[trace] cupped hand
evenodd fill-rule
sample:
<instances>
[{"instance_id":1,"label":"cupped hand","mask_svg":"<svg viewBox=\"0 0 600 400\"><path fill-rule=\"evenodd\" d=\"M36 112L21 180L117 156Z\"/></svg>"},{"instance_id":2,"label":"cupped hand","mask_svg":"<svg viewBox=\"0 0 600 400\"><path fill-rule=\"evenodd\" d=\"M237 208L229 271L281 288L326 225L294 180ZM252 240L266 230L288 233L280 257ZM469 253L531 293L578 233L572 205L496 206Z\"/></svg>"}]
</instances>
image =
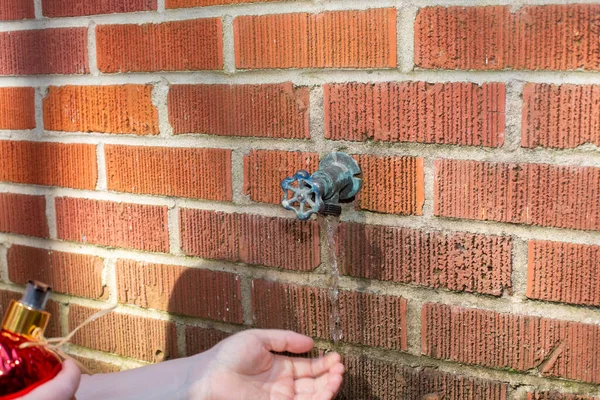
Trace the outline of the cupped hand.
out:
<instances>
[{"instance_id":1,"label":"cupped hand","mask_svg":"<svg viewBox=\"0 0 600 400\"><path fill-rule=\"evenodd\" d=\"M80 382L81 377L81 373L77 365L73 360L68 359L63 362L61 371L51 380L32 391L19 399L23 400L71 400L74 396Z\"/></svg>"},{"instance_id":2,"label":"cupped hand","mask_svg":"<svg viewBox=\"0 0 600 400\"><path fill-rule=\"evenodd\" d=\"M210 350L209 363L202 367L204 371L202 380L190 384L190 398L196 400L200 399L221 400L329 400L334 398L341 384L344 370L339 353L335 353L316 359L297 358L274 354L270 351L280 352L303 353L310 351L314 344L311 338L290 331L272 330L249 330L234 335L223 341ZM196 375L192 370L188 376Z\"/></svg>"}]
</instances>

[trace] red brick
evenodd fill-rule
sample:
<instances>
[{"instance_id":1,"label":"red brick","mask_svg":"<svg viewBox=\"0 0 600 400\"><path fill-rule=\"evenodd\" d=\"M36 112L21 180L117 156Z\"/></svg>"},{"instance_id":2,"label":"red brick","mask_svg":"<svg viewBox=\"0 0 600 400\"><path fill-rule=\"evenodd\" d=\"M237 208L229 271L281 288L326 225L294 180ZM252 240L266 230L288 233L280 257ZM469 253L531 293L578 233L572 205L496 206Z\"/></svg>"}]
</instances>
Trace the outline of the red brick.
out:
<instances>
[{"instance_id":1,"label":"red brick","mask_svg":"<svg viewBox=\"0 0 600 400\"><path fill-rule=\"evenodd\" d=\"M216 259L262 265L300 271L311 271L320 265L319 227L315 221L305 222L289 218L278 218L255 215L219 212L191 209L182 209L180 213L181 245L185 254L211 259Z\"/></svg>"},{"instance_id":2,"label":"red brick","mask_svg":"<svg viewBox=\"0 0 600 400\"><path fill-rule=\"evenodd\" d=\"M65 17L89 15L99 14L122 13L141 11L148 11L157 10L157 0L129 0L125 1L119 0L97 1L63 0L42 0L42 12L45 17Z\"/></svg>"},{"instance_id":3,"label":"red brick","mask_svg":"<svg viewBox=\"0 0 600 400\"><path fill-rule=\"evenodd\" d=\"M208 350L221 341L231 335L231 334L214 329L191 326L185 326L186 348L186 355L191 356Z\"/></svg>"},{"instance_id":4,"label":"red brick","mask_svg":"<svg viewBox=\"0 0 600 400\"><path fill-rule=\"evenodd\" d=\"M304 139L310 138L309 127L309 89L305 87L296 87L290 82L276 84L252 85L174 85L170 88L168 96L169 119L175 134L188 133L200 133L227 136L247 136Z\"/></svg>"},{"instance_id":5,"label":"red brick","mask_svg":"<svg viewBox=\"0 0 600 400\"><path fill-rule=\"evenodd\" d=\"M75 344L93 349L146 361L160 361L164 359L177 358L177 347L176 328L173 322L113 312L90 323L77 332L71 342ZM69 330L73 329L99 310L73 304L69 305Z\"/></svg>"},{"instance_id":6,"label":"red brick","mask_svg":"<svg viewBox=\"0 0 600 400\"><path fill-rule=\"evenodd\" d=\"M263 150L251 150L249 155L244 156L244 192L249 196L252 201L262 202L276 204L280 204L283 197L283 192L281 188L281 181L288 176L292 176L297 170L306 170L312 173L318 170L319 156L317 153L310 153Z\"/></svg>"},{"instance_id":7,"label":"red brick","mask_svg":"<svg viewBox=\"0 0 600 400\"><path fill-rule=\"evenodd\" d=\"M13 245L8 251L8 268L9 278L12 282L25 285L28 280L35 279L46 283L52 287L53 291L96 299L107 298L108 293L102 283L102 273L104 266L104 259L95 256L54 251L19 245Z\"/></svg>"},{"instance_id":8,"label":"red brick","mask_svg":"<svg viewBox=\"0 0 600 400\"><path fill-rule=\"evenodd\" d=\"M43 101L44 125L45 129L55 131L81 132L124 133L141 135L158 134L158 112L151 99L152 91L152 85L140 85L128 84L115 86L75 86L49 87L48 94Z\"/></svg>"},{"instance_id":9,"label":"red brick","mask_svg":"<svg viewBox=\"0 0 600 400\"><path fill-rule=\"evenodd\" d=\"M580 395L563 393L555 392L537 392L533 393L527 393L527 400L595 400L600 399L597 397L593 397Z\"/></svg>"},{"instance_id":10,"label":"red brick","mask_svg":"<svg viewBox=\"0 0 600 400\"><path fill-rule=\"evenodd\" d=\"M45 333L45 337L49 338L61 336L60 331L60 325L59 304L52 300L48 300L45 311L49 312L51 314ZM11 301L12 300L18 301L22 298L22 293L5 290L0 290L0 315L4 316Z\"/></svg>"},{"instance_id":11,"label":"red brick","mask_svg":"<svg viewBox=\"0 0 600 400\"><path fill-rule=\"evenodd\" d=\"M31 19L35 18L34 5L34 0L4 0L0 5L0 21L14 20Z\"/></svg>"},{"instance_id":12,"label":"red brick","mask_svg":"<svg viewBox=\"0 0 600 400\"><path fill-rule=\"evenodd\" d=\"M424 186L423 159L412 157L399 157L364 155L357 155L353 157L358 161L362 172L363 186L356 198L356 206L361 209L378 212L406 215L421 215L424 201Z\"/></svg>"},{"instance_id":13,"label":"red brick","mask_svg":"<svg viewBox=\"0 0 600 400\"><path fill-rule=\"evenodd\" d=\"M352 83L330 84L324 86L325 100L325 137L329 139L359 141L371 140L387 142L412 142L497 147L502 146L504 141L505 123L505 87L503 83L486 83L480 86L472 83L383 82L385 83Z\"/></svg>"},{"instance_id":14,"label":"red brick","mask_svg":"<svg viewBox=\"0 0 600 400\"><path fill-rule=\"evenodd\" d=\"M239 276L231 273L211 271L168 265L147 263L130 260L119 260L116 267L118 296L119 302L133 304L146 308L152 308L190 316L235 323L242 323L242 313L240 280Z\"/></svg>"},{"instance_id":15,"label":"red brick","mask_svg":"<svg viewBox=\"0 0 600 400\"><path fill-rule=\"evenodd\" d=\"M24 30L9 32L0 32L0 75L24 75L47 74L85 74L89 73L87 49L87 28L54 28L52 29Z\"/></svg>"},{"instance_id":16,"label":"red brick","mask_svg":"<svg viewBox=\"0 0 600 400\"><path fill-rule=\"evenodd\" d=\"M363 356L345 355L343 360L346 370L339 396L344 399L409 399L432 400L436 399L451 400L508 400L509 385L506 383L447 373L431 368L414 368L404 365L387 361L372 359Z\"/></svg>"},{"instance_id":17,"label":"red brick","mask_svg":"<svg viewBox=\"0 0 600 400\"><path fill-rule=\"evenodd\" d=\"M168 252L169 248L167 207L159 206L124 203L118 203L80 198L72 198L63 197L55 199L57 232L59 239L113 247L122 247L155 252Z\"/></svg>"},{"instance_id":18,"label":"red brick","mask_svg":"<svg viewBox=\"0 0 600 400\"><path fill-rule=\"evenodd\" d=\"M316 14L303 13L237 17L234 21L234 31L236 67L241 69L266 68L395 68L397 64L396 51L396 8L382 8L359 11L339 11Z\"/></svg>"},{"instance_id":19,"label":"red brick","mask_svg":"<svg viewBox=\"0 0 600 400\"><path fill-rule=\"evenodd\" d=\"M593 306L600 306L600 288L597 283L600 279L600 246L544 241L529 241L529 260L527 294L529 298L551 301Z\"/></svg>"},{"instance_id":20,"label":"red brick","mask_svg":"<svg viewBox=\"0 0 600 400\"><path fill-rule=\"evenodd\" d=\"M12 129L17 130L28 129L32 129L36 127L35 116L35 107L34 100L35 92L34 88L28 87L5 87L0 89L0 129Z\"/></svg>"},{"instance_id":21,"label":"red brick","mask_svg":"<svg viewBox=\"0 0 600 400\"><path fill-rule=\"evenodd\" d=\"M179 8L187 8L205 6L218 5L233 4L254 3L265 2L282 1L280 0L166 0L166 9Z\"/></svg>"},{"instance_id":22,"label":"red brick","mask_svg":"<svg viewBox=\"0 0 600 400\"><path fill-rule=\"evenodd\" d=\"M139 25L135 24L123 25L99 25L96 29L97 52L98 68L105 73L141 71L211 70L222 69L223 65L222 44L222 24L220 18L212 18Z\"/></svg>"},{"instance_id":23,"label":"red brick","mask_svg":"<svg viewBox=\"0 0 600 400\"><path fill-rule=\"evenodd\" d=\"M47 224L46 211L46 201L44 196L32 196L19 194L5 193L0 193L0 232L5 232L47 238L49 235L49 229Z\"/></svg>"},{"instance_id":24,"label":"red brick","mask_svg":"<svg viewBox=\"0 0 600 400\"><path fill-rule=\"evenodd\" d=\"M425 7L420 10L415 21L415 62L418 67L427 68L491 70L508 69L549 70L600 70L600 41L597 40L600 4L571 4L561 5L526 6L511 14L510 6L466 7Z\"/></svg>"},{"instance_id":25,"label":"red brick","mask_svg":"<svg viewBox=\"0 0 600 400\"><path fill-rule=\"evenodd\" d=\"M332 321L331 312L331 303L326 289L258 280L253 280L252 285L252 300L255 324L258 328L291 330L320 339L331 340ZM340 291L339 296L339 311L342 336L341 340L345 342L407 351L406 322L406 300L400 297L387 296L345 291Z\"/></svg>"},{"instance_id":26,"label":"red brick","mask_svg":"<svg viewBox=\"0 0 600 400\"><path fill-rule=\"evenodd\" d=\"M232 201L231 150L217 149L187 148L174 148L135 146L105 145L105 154L108 186L109 190L170 196L187 197L221 201Z\"/></svg>"},{"instance_id":27,"label":"red brick","mask_svg":"<svg viewBox=\"0 0 600 400\"><path fill-rule=\"evenodd\" d=\"M573 148L589 143L600 147L600 85L576 85L566 84L560 85L538 84L526 84L523 89L522 146L527 148L544 147L564 149Z\"/></svg>"},{"instance_id":28,"label":"red brick","mask_svg":"<svg viewBox=\"0 0 600 400\"><path fill-rule=\"evenodd\" d=\"M67 187L79 189L95 189L97 180L96 146L86 144L69 144L45 142L10 141L0 141L0 181L16 183Z\"/></svg>"},{"instance_id":29,"label":"red brick","mask_svg":"<svg viewBox=\"0 0 600 400\"><path fill-rule=\"evenodd\" d=\"M594 383L600 383L600 359L595 354L600 345L600 326L538 317L495 312L486 310L464 308L440 304L428 303L422 308L422 353L430 357L494 368L522 371L536 370L544 376L557 377Z\"/></svg>"},{"instance_id":30,"label":"red brick","mask_svg":"<svg viewBox=\"0 0 600 400\"><path fill-rule=\"evenodd\" d=\"M463 160L435 160L434 212L436 216L485 220L563 228L590 230L600 230L600 168L535 164L494 163Z\"/></svg>"},{"instance_id":31,"label":"red brick","mask_svg":"<svg viewBox=\"0 0 600 400\"><path fill-rule=\"evenodd\" d=\"M498 296L502 295L504 289L511 289L512 242L509 236L489 236L480 234L429 232L404 228L366 225L354 223L342 223L339 227L337 242L338 261L342 272L348 275L364 278L407 283L434 288L446 288L450 290L487 294Z\"/></svg>"},{"instance_id":32,"label":"red brick","mask_svg":"<svg viewBox=\"0 0 600 400\"><path fill-rule=\"evenodd\" d=\"M121 368L117 365L93 359L75 355L68 355L75 360L84 367L90 372L94 374L108 373L119 372ZM87 372L82 370L82 374Z\"/></svg>"}]
</instances>

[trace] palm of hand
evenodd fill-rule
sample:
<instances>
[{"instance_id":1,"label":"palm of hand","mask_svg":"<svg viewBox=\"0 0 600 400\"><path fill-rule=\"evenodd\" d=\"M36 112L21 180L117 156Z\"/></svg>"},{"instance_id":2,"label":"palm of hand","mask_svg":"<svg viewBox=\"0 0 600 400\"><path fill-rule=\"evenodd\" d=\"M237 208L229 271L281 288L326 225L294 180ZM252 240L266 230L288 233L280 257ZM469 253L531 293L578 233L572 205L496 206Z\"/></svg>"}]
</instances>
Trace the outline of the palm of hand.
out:
<instances>
[{"instance_id":1,"label":"palm of hand","mask_svg":"<svg viewBox=\"0 0 600 400\"><path fill-rule=\"evenodd\" d=\"M312 340L303 336L284 331L256 331L252 330L240 333L231 337L212 349L214 353L206 377L193 392L198 393L198 399L225 400L241 399L272 400L329 400L333 398L341 383L343 370L339 355L331 354L323 358L315 359L294 358L273 354L270 350L281 351L306 352L312 348Z\"/></svg>"}]
</instances>

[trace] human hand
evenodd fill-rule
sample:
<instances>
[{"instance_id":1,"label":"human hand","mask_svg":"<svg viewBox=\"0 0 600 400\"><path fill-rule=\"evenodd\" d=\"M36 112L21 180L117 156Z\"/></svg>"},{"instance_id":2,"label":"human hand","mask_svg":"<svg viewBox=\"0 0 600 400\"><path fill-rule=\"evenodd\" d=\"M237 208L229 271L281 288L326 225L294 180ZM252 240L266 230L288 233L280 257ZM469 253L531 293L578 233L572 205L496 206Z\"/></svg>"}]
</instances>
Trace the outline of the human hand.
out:
<instances>
[{"instance_id":1,"label":"human hand","mask_svg":"<svg viewBox=\"0 0 600 400\"><path fill-rule=\"evenodd\" d=\"M77 365L73 360L68 359L63 362L61 371L51 380L37 388L21 398L21 400L71 400L75 394L80 382L81 377L81 373Z\"/></svg>"},{"instance_id":2,"label":"human hand","mask_svg":"<svg viewBox=\"0 0 600 400\"><path fill-rule=\"evenodd\" d=\"M203 371L201 380L190 383L189 398L195 400L231 400L236 399L253 400L329 400L334 398L341 384L344 370L339 353L332 353L318 359L295 358L274 354L270 351L282 352L303 353L313 349L314 341L308 337L290 331L274 330L248 330L229 337L195 360L191 358L191 366L196 361L200 363L208 361L206 365L198 365L198 369ZM202 374L192 370L187 374L190 380Z\"/></svg>"}]
</instances>

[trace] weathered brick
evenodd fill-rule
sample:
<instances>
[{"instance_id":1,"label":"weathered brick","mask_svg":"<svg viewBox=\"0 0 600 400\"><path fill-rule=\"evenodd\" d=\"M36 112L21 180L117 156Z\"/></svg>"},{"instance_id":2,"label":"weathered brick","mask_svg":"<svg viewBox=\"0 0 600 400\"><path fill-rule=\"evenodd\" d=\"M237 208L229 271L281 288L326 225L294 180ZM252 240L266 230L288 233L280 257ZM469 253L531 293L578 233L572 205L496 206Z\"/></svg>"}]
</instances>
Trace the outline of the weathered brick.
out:
<instances>
[{"instance_id":1,"label":"weathered brick","mask_svg":"<svg viewBox=\"0 0 600 400\"><path fill-rule=\"evenodd\" d=\"M87 50L87 28L54 28L50 29L25 30L8 32L0 32L0 75L63 74L85 74L89 73Z\"/></svg>"},{"instance_id":2,"label":"weathered brick","mask_svg":"<svg viewBox=\"0 0 600 400\"><path fill-rule=\"evenodd\" d=\"M131 260L119 260L116 267L118 298L120 302L133 304L146 308L152 308L197 317L242 324L242 313L240 280L239 276L230 273L211 271L168 265L139 262Z\"/></svg>"},{"instance_id":3,"label":"weathered brick","mask_svg":"<svg viewBox=\"0 0 600 400\"><path fill-rule=\"evenodd\" d=\"M59 239L115 247L122 247L155 252L168 252L169 248L167 207L159 206L124 203L118 203L80 198L72 198L63 197L55 199L57 234Z\"/></svg>"},{"instance_id":4,"label":"weathered brick","mask_svg":"<svg viewBox=\"0 0 600 400\"><path fill-rule=\"evenodd\" d=\"M186 355L191 356L208 350L222 340L231 335L231 334L214 329L191 326L185 326L186 348Z\"/></svg>"},{"instance_id":5,"label":"weathered brick","mask_svg":"<svg viewBox=\"0 0 600 400\"><path fill-rule=\"evenodd\" d=\"M544 376L558 377L600 384L600 358L596 357L594 350L600 347L600 326L538 317L495 312L487 310L464 308L440 304L428 303L422 307L422 352L429 357L488 367L521 371L536 370Z\"/></svg>"},{"instance_id":6,"label":"weathered brick","mask_svg":"<svg viewBox=\"0 0 600 400\"><path fill-rule=\"evenodd\" d=\"M577 147L589 143L600 147L600 85L573 85L569 84L557 85L531 83L524 86L523 93L522 134L522 146L527 148L544 147L564 149Z\"/></svg>"},{"instance_id":7,"label":"weathered brick","mask_svg":"<svg viewBox=\"0 0 600 400\"><path fill-rule=\"evenodd\" d=\"M231 150L217 149L187 148L175 148L140 146L105 145L105 153L108 189L126 192L197 198L221 201L232 201Z\"/></svg>"},{"instance_id":8,"label":"weathered brick","mask_svg":"<svg viewBox=\"0 0 600 400\"><path fill-rule=\"evenodd\" d=\"M97 360L98 359L87 358L80 356L70 354L69 356L73 358L80 364L84 366L87 370L93 374L109 373L118 372L122 369L117 365ZM87 371L82 371L83 374Z\"/></svg>"},{"instance_id":9,"label":"weathered brick","mask_svg":"<svg viewBox=\"0 0 600 400\"><path fill-rule=\"evenodd\" d=\"M447 400L508 400L509 385L507 383L448 373L429 368L415 368L392 362L367 358L363 356L345 355L343 360L346 370L339 396L342 399L371 399L390 400L403 399L436 400L440 399Z\"/></svg>"},{"instance_id":10,"label":"weathered brick","mask_svg":"<svg viewBox=\"0 0 600 400\"><path fill-rule=\"evenodd\" d=\"M531 392L527 394L527 400L597 400L600 398L595 397L580 395L563 393L555 392L539 392L531 393Z\"/></svg>"},{"instance_id":11,"label":"weathered brick","mask_svg":"<svg viewBox=\"0 0 600 400\"><path fill-rule=\"evenodd\" d=\"M415 284L429 287L501 296L504 289L511 289L512 242L510 237L463 233L445 233L433 231L429 232L404 228L368 225L353 223L342 223L339 227L337 242L339 244L337 250L340 271L348 275L364 278Z\"/></svg>"},{"instance_id":12,"label":"weathered brick","mask_svg":"<svg viewBox=\"0 0 600 400\"><path fill-rule=\"evenodd\" d=\"M234 21L234 28L236 67L241 69L266 68L395 68L397 64L396 51L396 8L382 8L359 11L338 11L315 14L302 13L237 17Z\"/></svg>"},{"instance_id":13,"label":"weathered brick","mask_svg":"<svg viewBox=\"0 0 600 400\"><path fill-rule=\"evenodd\" d=\"M435 160L434 212L436 216L485 220L563 228L590 230L600 230L600 168L538 164L493 163L464 160Z\"/></svg>"},{"instance_id":14,"label":"weathered brick","mask_svg":"<svg viewBox=\"0 0 600 400\"><path fill-rule=\"evenodd\" d=\"M5 232L46 238L50 235L46 216L46 201L44 196L32 196L20 194L4 193L0 193L0 232Z\"/></svg>"},{"instance_id":15,"label":"weathered brick","mask_svg":"<svg viewBox=\"0 0 600 400\"><path fill-rule=\"evenodd\" d=\"M387 142L412 142L497 147L502 146L504 141L505 123L505 87L503 83L487 83L480 85L462 82L442 83L412 82L386 82L382 83L350 83L330 84L324 85L325 105L325 137L329 139L359 141L371 140Z\"/></svg>"},{"instance_id":16,"label":"weathered brick","mask_svg":"<svg viewBox=\"0 0 600 400\"><path fill-rule=\"evenodd\" d=\"M14 20L31 19L35 18L34 5L34 0L4 0L0 5L0 21Z\"/></svg>"},{"instance_id":17,"label":"weathered brick","mask_svg":"<svg viewBox=\"0 0 600 400\"><path fill-rule=\"evenodd\" d=\"M359 162L362 173L363 185L356 197L356 206L361 209L378 212L406 215L421 215L424 202L424 183L423 158L364 155L357 155L353 157Z\"/></svg>"},{"instance_id":18,"label":"weathered brick","mask_svg":"<svg viewBox=\"0 0 600 400\"><path fill-rule=\"evenodd\" d=\"M213 18L168 22L157 24L99 25L96 29L97 67L103 72L160 71L191 70L211 70L222 69L223 65L222 44L222 23L220 18Z\"/></svg>"},{"instance_id":19,"label":"weathered brick","mask_svg":"<svg viewBox=\"0 0 600 400\"><path fill-rule=\"evenodd\" d=\"M331 303L326 289L258 280L252 280L252 301L255 325L260 328L293 330L316 338L331 340L332 331ZM345 342L407 351L406 320L406 300L400 297L396 297L346 291L340 291L339 296L339 323L342 333L341 340Z\"/></svg>"},{"instance_id":20,"label":"weathered brick","mask_svg":"<svg viewBox=\"0 0 600 400\"><path fill-rule=\"evenodd\" d=\"M166 0L166 5L165 5L167 9L176 8L187 8L205 6L218 5L233 4L252 3L265 2L282 1L280 0Z\"/></svg>"},{"instance_id":21,"label":"weathered brick","mask_svg":"<svg viewBox=\"0 0 600 400\"><path fill-rule=\"evenodd\" d=\"M158 122L158 111L152 103L152 86L128 84L113 86L75 86L49 87L47 96L43 100L44 128L51 131L118 133L145 135L159 133Z\"/></svg>"},{"instance_id":22,"label":"weathered brick","mask_svg":"<svg viewBox=\"0 0 600 400\"><path fill-rule=\"evenodd\" d=\"M593 306L600 306L600 288L598 284L600 280L600 246L558 242L542 241L529 241L528 260L529 258L527 296L535 299Z\"/></svg>"},{"instance_id":23,"label":"weathered brick","mask_svg":"<svg viewBox=\"0 0 600 400\"><path fill-rule=\"evenodd\" d=\"M28 87L4 87L0 89L0 129L16 129L14 130L32 129L36 127L35 116L35 106L34 102L35 92L34 88Z\"/></svg>"},{"instance_id":24,"label":"weathered brick","mask_svg":"<svg viewBox=\"0 0 600 400\"><path fill-rule=\"evenodd\" d=\"M78 331L74 336L71 342L74 344L98 350L146 361L160 361L171 358L177 358L177 347L176 328L173 322L113 312L107 315L95 320ZM71 304L68 317L70 331L80 324L93 314L100 310Z\"/></svg>"},{"instance_id":25,"label":"weathered brick","mask_svg":"<svg viewBox=\"0 0 600 400\"><path fill-rule=\"evenodd\" d=\"M306 170L311 173L315 172L318 168L319 160L319 155L316 153L309 153L268 150L251 150L249 155L244 156L244 191L253 201L280 204L283 197L283 193L281 187L281 181L288 176L292 176L297 170Z\"/></svg>"},{"instance_id":26,"label":"weathered brick","mask_svg":"<svg viewBox=\"0 0 600 400\"><path fill-rule=\"evenodd\" d=\"M8 250L8 268L9 278L12 282L24 285L29 280L34 279L44 282L52 287L53 291L91 298L107 298L107 293L102 283L102 273L104 265L104 259L95 256L54 251L19 245L13 245Z\"/></svg>"},{"instance_id":27,"label":"weathered brick","mask_svg":"<svg viewBox=\"0 0 600 400\"><path fill-rule=\"evenodd\" d=\"M169 119L175 133L200 133L227 136L247 136L302 139L309 138L309 89L305 87L295 87L291 82L277 84L249 85L213 85L209 84L191 85L171 85L168 96Z\"/></svg>"},{"instance_id":28,"label":"weathered brick","mask_svg":"<svg viewBox=\"0 0 600 400\"><path fill-rule=\"evenodd\" d=\"M218 212L192 209L182 209L180 213L181 247L186 254L207 258L262 265L300 271L311 271L320 264L319 227L315 221L305 222L294 219L268 217L256 215Z\"/></svg>"},{"instance_id":29,"label":"weathered brick","mask_svg":"<svg viewBox=\"0 0 600 400\"><path fill-rule=\"evenodd\" d=\"M570 4L559 5L524 6L512 14L509 6L465 7L427 7L420 9L415 22L415 62L418 67L427 68L491 70L508 69L549 70L600 70L600 43L597 39L600 4Z\"/></svg>"},{"instance_id":30,"label":"weathered brick","mask_svg":"<svg viewBox=\"0 0 600 400\"><path fill-rule=\"evenodd\" d=\"M119 0L97 1L61 0L42 0L42 12L45 17L65 17L89 15L117 13L123 13L141 11L149 11L157 9L157 0L129 0L125 1Z\"/></svg>"},{"instance_id":31,"label":"weathered brick","mask_svg":"<svg viewBox=\"0 0 600 400\"><path fill-rule=\"evenodd\" d=\"M0 141L0 181L16 183L67 187L79 189L95 189L97 180L96 146L86 144L69 144L45 142L10 141Z\"/></svg>"},{"instance_id":32,"label":"weathered brick","mask_svg":"<svg viewBox=\"0 0 600 400\"><path fill-rule=\"evenodd\" d=\"M62 336L60 332L60 322L59 307L58 303L52 300L48 300L45 310L51 314L44 336L49 338ZM4 316L11 301L13 300L17 301L22 298L22 293L5 290L0 289L0 315Z\"/></svg>"}]
</instances>

